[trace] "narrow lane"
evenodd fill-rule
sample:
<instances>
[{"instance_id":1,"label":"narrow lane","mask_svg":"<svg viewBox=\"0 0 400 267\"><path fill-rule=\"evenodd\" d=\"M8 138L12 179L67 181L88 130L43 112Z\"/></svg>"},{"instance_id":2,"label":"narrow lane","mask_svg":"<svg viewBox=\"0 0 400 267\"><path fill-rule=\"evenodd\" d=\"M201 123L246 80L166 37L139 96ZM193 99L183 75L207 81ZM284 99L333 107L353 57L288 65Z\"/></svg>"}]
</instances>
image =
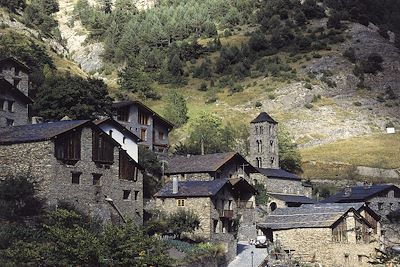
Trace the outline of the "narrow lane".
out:
<instances>
[{"instance_id":1,"label":"narrow lane","mask_svg":"<svg viewBox=\"0 0 400 267\"><path fill-rule=\"evenodd\" d=\"M244 242L242 241L238 243L238 254L234 260L227 266L230 267L257 267L260 265L267 255L267 249L265 248L257 248L256 249L254 245L249 245L248 242ZM252 258L253 258L253 265L252 264ZM253 253L253 257L252 256L252 251Z\"/></svg>"}]
</instances>

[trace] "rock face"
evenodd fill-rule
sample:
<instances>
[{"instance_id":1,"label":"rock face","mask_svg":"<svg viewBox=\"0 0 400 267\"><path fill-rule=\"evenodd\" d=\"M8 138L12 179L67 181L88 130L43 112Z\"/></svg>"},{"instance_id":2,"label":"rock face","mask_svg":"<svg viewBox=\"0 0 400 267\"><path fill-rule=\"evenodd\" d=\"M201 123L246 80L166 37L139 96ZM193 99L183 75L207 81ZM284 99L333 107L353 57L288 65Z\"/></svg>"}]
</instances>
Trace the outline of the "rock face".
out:
<instances>
[{"instance_id":1,"label":"rock face","mask_svg":"<svg viewBox=\"0 0 400 267\"><path fill-rule=\"evenodd\" d=\"M74 20L73 13L75 1L71 0L59 1L60 11L56 14L59 24L59 28L62 38L66 41L66 45L70 58L80 66L80 68L86 72L94 72L102 68L103 64L101 56L104 50L103 43L86 43L89 33L85 30L80 21Z\"/></svg>"}]
</instances>

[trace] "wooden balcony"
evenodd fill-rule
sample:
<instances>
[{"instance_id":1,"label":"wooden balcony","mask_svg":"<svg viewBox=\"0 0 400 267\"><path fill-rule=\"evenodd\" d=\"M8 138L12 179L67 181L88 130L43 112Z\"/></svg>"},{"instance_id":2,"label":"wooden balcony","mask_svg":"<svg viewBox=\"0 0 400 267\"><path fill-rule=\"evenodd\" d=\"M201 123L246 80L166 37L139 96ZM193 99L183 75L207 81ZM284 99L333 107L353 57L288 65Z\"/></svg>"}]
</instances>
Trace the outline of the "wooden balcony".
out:
<instances>
[{"instance_id":1,"label":"wooden balcony","mask_svg":"<svg viewBox=\"0 0 400 267\"><path fill-rule=\"evenodd\" d=\"M245 209L253 209L254 207L254 202L252 201L239 201L238 204L238 208Z\"/></svg>"},{"instance_id":2,"label":"wooden balcony","mask_svg":"<svg viewBox=\"0 0 400 267\"><path fill-rule=\"evenodd\" d=\"M234 214L233 210L220 210L222 209L218 210L219 214L219 217L222 218L232 218L233 216L233 212Z\"/></svg>"}]
</instances>

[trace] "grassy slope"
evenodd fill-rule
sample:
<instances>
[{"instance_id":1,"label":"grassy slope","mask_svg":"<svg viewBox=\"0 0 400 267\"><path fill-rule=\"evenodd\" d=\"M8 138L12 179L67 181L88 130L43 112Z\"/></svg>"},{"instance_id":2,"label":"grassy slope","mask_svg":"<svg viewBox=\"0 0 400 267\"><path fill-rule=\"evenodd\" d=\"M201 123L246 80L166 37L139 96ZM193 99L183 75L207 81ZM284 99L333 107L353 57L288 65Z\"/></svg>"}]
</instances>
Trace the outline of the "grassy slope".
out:
<instances>
[{"instance_id":1,"label":"grassy slope","mask_svg":"<svg viewBox=\"0 0 400 267\"><path fill-rule=\"evenodd\" d=\"M304 177L309 178L320 178L333 179L337 178L346 179L365 179L365 177L357 177L354 173L354 166L365 166L391 169L400 168L400 133L394 134L378 134L364 137L352 138L336 142L315 147L302 149L301 153L303 161Z\"/></svg>"}]
</instances>

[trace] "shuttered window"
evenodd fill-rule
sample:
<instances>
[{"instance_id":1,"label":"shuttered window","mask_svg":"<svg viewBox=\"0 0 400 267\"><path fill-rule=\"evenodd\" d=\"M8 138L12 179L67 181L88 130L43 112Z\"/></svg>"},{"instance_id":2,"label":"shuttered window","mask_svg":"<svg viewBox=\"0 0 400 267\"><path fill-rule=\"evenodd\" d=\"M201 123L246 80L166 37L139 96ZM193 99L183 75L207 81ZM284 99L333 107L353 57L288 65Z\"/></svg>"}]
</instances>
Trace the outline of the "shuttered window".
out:
<instances>
[{"instance_id":1,"label":"shuttered window","mask_svg":"<svg viewBox=\"0 0 400 267\"><path fill-rule=\"evenodd\" d=\"M92 153L93 153L92 157L93 161L101 163L113 163L114 159L114 144L111 143L108 139L105 133L96 131L93 131L93 146Z\"/></svg>"},{"instance_id":2,"label":"shuttered window","mask_svg":"<svg viewBox=\"0 0 400 267\"><path fill-rule=\"evenodd\" d=\"M65 136L56 139L55 144L55 155L57 159L67 161L76 161L80 160L81 156L81 131L75 131L77 132L72 132Z\"/></svg>"},{"instance_id":3,"label":"shuttered window","mask_svg":"<svg viewBox=\"0 0 400 267\"><path fill-rule=\"evenodd\" d=\"M133 181L137 181L138 177L138 174L139 170L137 165L136 162L131 159L128 155L126 151L122 150L120 150L119 170L119 175L120 179L130 180Z\"/></svg>"}]
</instances>

